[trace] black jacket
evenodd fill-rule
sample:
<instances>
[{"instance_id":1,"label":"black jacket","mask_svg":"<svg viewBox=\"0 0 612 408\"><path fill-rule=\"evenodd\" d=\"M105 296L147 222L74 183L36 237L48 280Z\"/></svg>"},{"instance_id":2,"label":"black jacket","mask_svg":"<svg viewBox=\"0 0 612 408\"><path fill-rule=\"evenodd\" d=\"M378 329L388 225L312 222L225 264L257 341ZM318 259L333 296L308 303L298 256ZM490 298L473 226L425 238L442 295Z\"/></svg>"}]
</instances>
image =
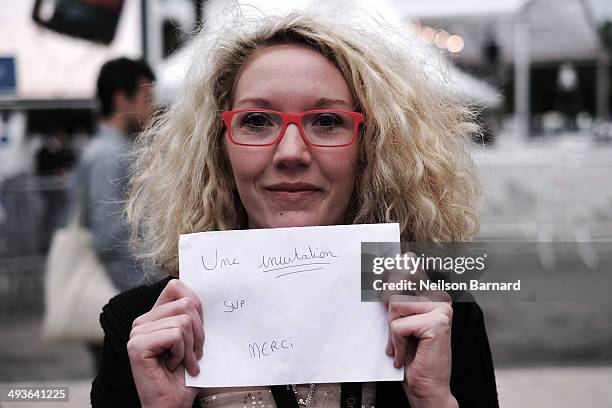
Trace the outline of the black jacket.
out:
<instances>
[{"instance_id":1,"label":"black jacket","mask_svg":"<svg viewBox=\"0 0 612 408\"><path fill-rule=\"evenodd\" d=\"M134 288L115 297L104 307L99 319L105 334L102 366L93 382L90 396L93 407L141 407L134 382L127 352L127 344L134 319L150 310L170 279L170 277L152 285ZM451 389L461 408L498 408L497 392L491 354L481 309L476 303L472 302L453 303ZM410 407L400 382L379 382L377 386L376 407ZM197 397L193 404L193 408L200 408Z\"/></svg>"}]
</instances>

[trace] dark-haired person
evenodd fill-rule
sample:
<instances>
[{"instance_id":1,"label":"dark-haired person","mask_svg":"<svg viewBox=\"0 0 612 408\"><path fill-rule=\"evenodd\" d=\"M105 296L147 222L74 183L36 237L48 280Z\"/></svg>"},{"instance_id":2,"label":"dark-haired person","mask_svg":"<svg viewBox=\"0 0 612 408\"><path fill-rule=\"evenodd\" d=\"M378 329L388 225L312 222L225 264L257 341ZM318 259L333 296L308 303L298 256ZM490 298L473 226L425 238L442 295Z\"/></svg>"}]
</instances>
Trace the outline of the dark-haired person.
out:
<instances>
[{"instance_id":1,"label":"dark-haired person","mask_svg":"<svg viewBox=\"0 0 612 408\"><path fill-rule=\"evenodd\" d=\"M97 80L97 97L100 107L100 120L97 132L83 151L76 173L76 181L72 197L73 205L78 201L83 209L82 223L91 231L95 250L111 280L120 292L143 283L143 271L135 261L127 245L128 228L123 216L125 190L130 163L130 154L135 134L141 130L154 112L152 94L155 77L151 69L145 62L123 58L107 61L102 67ZM101 345L91 344L90 347L98 364L101 357Z\"/></svg>"}]
</instances>

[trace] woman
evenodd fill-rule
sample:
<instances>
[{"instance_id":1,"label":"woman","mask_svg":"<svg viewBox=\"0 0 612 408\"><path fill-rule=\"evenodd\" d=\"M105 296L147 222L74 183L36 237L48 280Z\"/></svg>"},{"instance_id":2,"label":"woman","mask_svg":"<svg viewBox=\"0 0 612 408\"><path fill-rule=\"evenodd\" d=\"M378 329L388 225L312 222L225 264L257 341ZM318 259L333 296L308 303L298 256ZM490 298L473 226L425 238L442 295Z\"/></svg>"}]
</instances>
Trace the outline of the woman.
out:
<instances>
[{"instance_id":1,"label":"woman","mask_svg":"<svg viewBox=\"0 0 612 408\"><path fill-rule=\"evenodd\" d=\"M178 277L178 234L215 230L363 223L399 222L402 241L465 241L475 233L478 223L473 207L476 196L475 174L465 148L468 135L476 129L465 103L432 80L410 54L387 41L386 34L303 14L237 24L217 35L200 34L196 40L191 68L181 96L139 139L139 152L131 187L128 215L138 249L158 269ZM167 279L152 286L138 288L114 298L105 308L100 319L106 334L103 365L92 386L92 406L194 407L199 406L295 406L296 397L306 406L339 406L341 399L340 384L299 385L295 387L256 387L221 389L185 388L184 370L196 375L205 340L206 313L196 295L178 280ZM458 407L496 407L497 400L491 356L480 309L475 303L405 302L393 297L388 304L389 340L386 351L398 367L404 365L405 381L362 385L363 406Z\"/></svg>"}]
</instances>

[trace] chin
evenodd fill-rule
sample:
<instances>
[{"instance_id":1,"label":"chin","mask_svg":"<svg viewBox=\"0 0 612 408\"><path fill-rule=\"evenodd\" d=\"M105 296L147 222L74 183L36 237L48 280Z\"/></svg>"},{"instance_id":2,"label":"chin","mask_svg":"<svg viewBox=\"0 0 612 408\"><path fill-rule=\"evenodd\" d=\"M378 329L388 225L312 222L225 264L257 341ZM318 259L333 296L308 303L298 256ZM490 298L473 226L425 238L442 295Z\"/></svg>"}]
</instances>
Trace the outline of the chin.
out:
<instances>
[{"instance_id":1,"label":"chin","mask_svg":"<svg viewBox=\"0 0 612 408\"><path fill-rule=\"evenodd\" d=\"M293 214L289 212L282 215L278 214L267 218L261 227L262 228L274 228L297 227L312 226L329 225L334 224L324 217L312 214Z\"/></svg>"},{"instance_id":2,"label":"chin","mask_svg":"<svg viewBox=\"0 0 612 408\"><path fill-rule=\"evenodd\" d=\"M270 223L272 228L298 227L312 226L321 225L320 223L307 219L290 219L289 217L285 218L281 217L280 219L277 219Z\"/></svg>"}]
</instances>

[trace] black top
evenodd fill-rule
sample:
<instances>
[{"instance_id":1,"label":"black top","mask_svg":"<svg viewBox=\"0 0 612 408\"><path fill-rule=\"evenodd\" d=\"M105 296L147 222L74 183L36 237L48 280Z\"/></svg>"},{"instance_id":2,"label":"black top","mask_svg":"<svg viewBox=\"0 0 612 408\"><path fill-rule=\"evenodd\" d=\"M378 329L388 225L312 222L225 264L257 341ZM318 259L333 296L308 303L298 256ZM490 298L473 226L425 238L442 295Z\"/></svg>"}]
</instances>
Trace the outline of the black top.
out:
<instances>
[{"instance_id":1,"label":"black top","mask_svg":"<svg viewBox=\"0 0 612 408\"><path fill-rule=\"evenodd\" d=\"M104 308L99 320L105 333L102 365L93 382L90 396L93 407L141 407L132 374L127 349L128 342L133 320L151 309L170 278L168 278L149 286L140 286L114 297ZM472 302L453 303L452 341L452 356L451 391L461 407L476 408L498 408L497 392L491 354L481 309L476 303ZM400 382L378 382L376 393L376 407L410 407ZM201 408L197 396L193 404L193 408Z\"/></svg>"}]
</instances>

